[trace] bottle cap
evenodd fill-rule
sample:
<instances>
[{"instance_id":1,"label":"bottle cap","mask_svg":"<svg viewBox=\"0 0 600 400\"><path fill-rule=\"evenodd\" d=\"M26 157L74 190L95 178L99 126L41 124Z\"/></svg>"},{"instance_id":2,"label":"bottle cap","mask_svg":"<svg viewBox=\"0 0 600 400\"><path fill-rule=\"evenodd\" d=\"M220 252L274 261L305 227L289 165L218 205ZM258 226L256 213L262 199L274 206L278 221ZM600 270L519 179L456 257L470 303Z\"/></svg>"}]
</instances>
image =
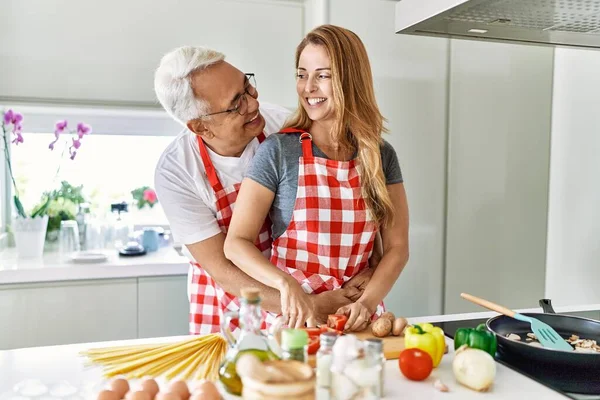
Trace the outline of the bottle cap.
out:
<instances>
[{"instance_id":1,"label":"bottle cap","mask_svg":"<svg viewBox=\"0 0 600 400\"><path fill-rule=\"evenodd\" d=\"M371 349L379 352L383 351L383 342L381 339L371 338L365 340L365 345L367 349Z\"/></svg>"},{"instance_id":2,"label":"bottle cap","mask_svg":"<svg viewBox=\"0 0 600 400\"><path fill-rule=\"evenodd\" d=\"M308 341L308 335L305 330L295 329L282 329L281 344L282 348L287 349L300 349L307 345Z\"/></svg>"},{"instance_id":3,"label":"bottle cap","mask_svg":"<svg viewBox=\"0 0 600 400\"><path fill-rule=\"evenodd\" d=\"M320 342L321 346L330 347L332 347L335 343L338 337L338 334L331 332L325 332L320 334Z\"/></svg>"},{"instance_id":4,"label":"bottle cap","mask_svg":"<svg viewBox=\"0 0 600 400\"><path fill-rule=\"evenodd\" d=\"M255 302L260 300L260 290L256 288L248 287L250 288L242 288L241 291L241 295L244 300L251 302Z\"/></svg>"}]
</instances>

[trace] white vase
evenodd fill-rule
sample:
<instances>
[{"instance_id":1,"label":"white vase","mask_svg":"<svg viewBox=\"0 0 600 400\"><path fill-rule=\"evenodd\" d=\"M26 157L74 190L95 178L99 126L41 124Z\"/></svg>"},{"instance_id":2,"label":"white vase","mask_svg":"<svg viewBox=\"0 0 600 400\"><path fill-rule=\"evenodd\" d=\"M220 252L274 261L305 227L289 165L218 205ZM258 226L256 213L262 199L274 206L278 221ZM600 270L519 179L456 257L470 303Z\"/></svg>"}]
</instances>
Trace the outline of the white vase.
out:
<instances>
[{"instance_id":1,"label":"white vase","mask_svg":"<svg viewBox=\"0 0 600 400\"><path fill-rule=\"evenodd\" d=\"M48 221L48 216L46 215L42 217L29 218L31 217L23 218L18 216L13 220L12 229L18 256L19 259L41 258L43 254L45 238Z\"/></svg>"}]
</instances>

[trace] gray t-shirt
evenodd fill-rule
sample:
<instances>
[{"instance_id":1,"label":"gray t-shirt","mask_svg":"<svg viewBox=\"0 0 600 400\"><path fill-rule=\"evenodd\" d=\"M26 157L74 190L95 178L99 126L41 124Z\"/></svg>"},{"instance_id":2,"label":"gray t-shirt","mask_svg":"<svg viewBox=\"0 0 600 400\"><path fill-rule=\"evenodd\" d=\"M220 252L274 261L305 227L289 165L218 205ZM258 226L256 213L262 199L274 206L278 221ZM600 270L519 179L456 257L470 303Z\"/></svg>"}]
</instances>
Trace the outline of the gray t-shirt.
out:
<instances>
[{"instance_id":1,"label":"gray t-shirt","mask_svg":"<svg viewBox=\"0 0 600 400\"><path fill-rule=\"evenodd\" d=\"M302 155L302 149L299 140L300 134L292 133L272 134L260 145L245 175L275 193L275 197L269 215L272 222L272 235L274 240L282 235L288 227L291 220L296 199L298 181L299 159ZM382 164L387 185L404 182L395 150L388 142L384 141L381 147ZM314 157L328 158L313 142L312 148Z\"/></svg>"}]
</instances>

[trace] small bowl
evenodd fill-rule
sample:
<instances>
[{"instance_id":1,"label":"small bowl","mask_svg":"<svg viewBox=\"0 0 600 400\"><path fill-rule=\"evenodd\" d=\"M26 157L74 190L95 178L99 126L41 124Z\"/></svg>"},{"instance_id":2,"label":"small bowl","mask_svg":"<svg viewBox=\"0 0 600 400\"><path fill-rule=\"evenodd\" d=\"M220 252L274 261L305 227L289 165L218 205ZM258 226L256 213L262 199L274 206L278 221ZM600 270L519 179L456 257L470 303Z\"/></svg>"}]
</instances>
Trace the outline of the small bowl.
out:
<instances>
[{"instance_id":1,"label":"small bowl","mask_svg":"<svg viewBox=\"0 0 600 400\"><path fill-rule=\"evenodd\" d=\"M267 361L263 363L266 366L272 365L285 372L298 377L299 381L284 383L264 382L245 377L242 378L243 388L242 398L250 400L288 400L292 398L295 400L314 400L315 396L315 385L316 383L313 369L307 364L293 360L277 360L275 361Z\"/></svg>"}]
</instances>

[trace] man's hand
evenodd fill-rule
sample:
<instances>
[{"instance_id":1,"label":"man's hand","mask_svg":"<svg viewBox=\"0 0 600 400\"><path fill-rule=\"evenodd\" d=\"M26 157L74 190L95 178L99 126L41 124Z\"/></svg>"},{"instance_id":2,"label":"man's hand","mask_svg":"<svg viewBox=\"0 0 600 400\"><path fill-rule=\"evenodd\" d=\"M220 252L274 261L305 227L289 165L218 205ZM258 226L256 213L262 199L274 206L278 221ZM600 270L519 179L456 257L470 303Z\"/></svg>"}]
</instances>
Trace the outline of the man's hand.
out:
<instances>
[{"instance_id":1,"label":"man's hand","mask_svg":"<svg viewBox=\"0 0 600 400\"><path fill-rule=\"evenodd\" d=\"M353 301L357 301L363 293L373 274L375 268L367 267L362 270L348 281L344 283L342 287L346 289L350 289L351 288L355 289L354 294L351 299Z\"/></svg>"},{"instance_id":2,"label":"man's hand","mask_svg":"<svg viewBox=\"0 0 600 400\"><path fill-rule=\"evenodd\" d=\"M353 298L360 298L362 293L354 287L348 287L324 292L310 296L313 303L313 314L318 324L326 323L328 315L335 314L338 309L350 304L354 301Z\"/></svg>"}]
</instances>

